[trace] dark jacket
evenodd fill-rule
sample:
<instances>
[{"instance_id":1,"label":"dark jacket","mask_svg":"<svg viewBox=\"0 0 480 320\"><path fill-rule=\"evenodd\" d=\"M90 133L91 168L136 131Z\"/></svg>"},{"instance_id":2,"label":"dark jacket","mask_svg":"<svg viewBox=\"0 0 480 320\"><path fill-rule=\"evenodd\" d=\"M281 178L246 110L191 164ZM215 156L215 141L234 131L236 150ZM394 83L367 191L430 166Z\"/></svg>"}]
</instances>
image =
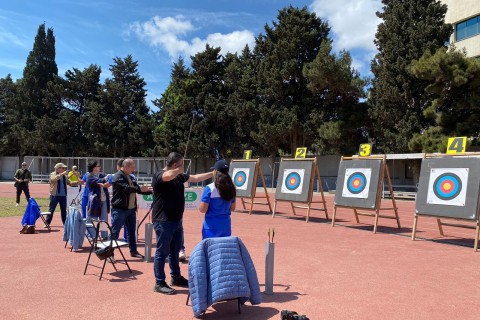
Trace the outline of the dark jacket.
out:
<instances>
[{"instance_id":1,"label":"dark jacket","mask_svg":"<svg viewBox=\"0 0 480 320\"><path fill-rule=\"evenodd\" d=\"M91 199L90 204L90 216L97 217L101 217L101 193L104 192L105 194L107 205L107 212L109 211L110 201L108 191L108 189L99 187L99 183L104 183L108 181L104 177L96 176L92 173L87 174L87 180L86 182L88 187L90 199Z\"/></svg>"},{"instance_id":2,"label":"dark jacket","mask_svg":"<svg viewBox=\"0 0 480 320\"><path fill-rule=\"evenodd\" d=\"M146 192L142 192L140 187L132 176L130 176L133 186L129 186L127 175L121 170L114 174L112 181L113 191L111 202L112 208L123 209L128 209L129 202L129 197L131 193L151 194L151 191Z\"/></svg>"}]
</instances>

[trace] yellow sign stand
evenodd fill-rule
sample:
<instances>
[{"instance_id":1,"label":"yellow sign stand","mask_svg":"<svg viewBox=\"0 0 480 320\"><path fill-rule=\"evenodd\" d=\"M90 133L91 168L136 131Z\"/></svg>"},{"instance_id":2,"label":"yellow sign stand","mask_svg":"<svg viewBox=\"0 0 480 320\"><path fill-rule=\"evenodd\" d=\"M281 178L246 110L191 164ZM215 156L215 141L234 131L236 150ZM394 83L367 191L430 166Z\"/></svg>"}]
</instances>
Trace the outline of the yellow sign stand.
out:
<instances>
[{"instance_id":1,"label":"yellow sign stand","mask_svg":"<svg viewBox=\"0 0 480 320\"><path fill-rule=\"evenodd\" d=\"M466 149L466 147L467 137L450 137L452 138L448 138L447 149L446 155L447 154L461 154L465 153Z\"/></svg>"}]
</instances>

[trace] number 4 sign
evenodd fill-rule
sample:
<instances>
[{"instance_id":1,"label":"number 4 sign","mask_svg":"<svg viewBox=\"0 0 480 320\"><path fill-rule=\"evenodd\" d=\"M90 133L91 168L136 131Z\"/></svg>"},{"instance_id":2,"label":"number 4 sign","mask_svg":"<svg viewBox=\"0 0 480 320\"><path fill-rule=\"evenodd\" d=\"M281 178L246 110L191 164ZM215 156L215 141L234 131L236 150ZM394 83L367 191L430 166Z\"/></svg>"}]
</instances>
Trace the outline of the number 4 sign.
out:
<instances>
[{"instance_id":1,"label":"number 4 sign","mask_svg":"<svg viewBox=\"0 0 480 320\"><path fill-rule=\"evenodd\" d=\"M447 154L452 154L465 153L467 137L452 137L448 139L447 148Z\"/></svg>"}]
</instances>

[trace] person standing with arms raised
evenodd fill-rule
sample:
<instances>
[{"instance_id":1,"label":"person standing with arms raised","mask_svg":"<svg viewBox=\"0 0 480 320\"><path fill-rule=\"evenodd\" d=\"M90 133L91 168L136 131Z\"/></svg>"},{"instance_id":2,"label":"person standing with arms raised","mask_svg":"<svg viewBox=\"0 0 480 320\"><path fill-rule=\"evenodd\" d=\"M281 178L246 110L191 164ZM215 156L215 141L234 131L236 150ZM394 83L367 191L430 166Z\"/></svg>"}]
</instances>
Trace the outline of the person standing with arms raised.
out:
<instances>
[{"instance_id":1,"label":"person standing with arms raised","mask_svg":"<svg viewBox=\"0 0 480 320\"><path fill-rule=\"evenodd\" d=\"M183 227L182 222L185 204L184 187L184 182L200 182L208 179L212 177L212 172L193 175L184 174L184 159L182 155L173 151L168 156L166 162L166 167L155 174L152 180L153 193L154 197L152 207L152 218L156 236L156 249L154 261L154 271L156 283L153 291L165 294L172 294L176 291L166 283L165 266L165 261L168 256L171 278L170 285L187 287L189 282L181 275L179 263L179 252L182 246L183 232Z\"/></svg>"},{"instance_id":2,"label":"person standing with arms raised","mask_svg":"<svg viewBox=\"0 0 480 320\"><path fill-rule=\"evenodd\" d=\"M52 213L48 216L46 221L49 226L52 221L54 212L58 203L60 205L61 213L61 217L63 225L65 224L67 212L67 205L66 201L67 195L67 185L70 185L70 182L67 178L68 171L66 171L67 167L64 163L58 163L54 166L55 171L51 173L49 178L50 186L50 197L49 212Z\"/></svg>"}]
</instances>

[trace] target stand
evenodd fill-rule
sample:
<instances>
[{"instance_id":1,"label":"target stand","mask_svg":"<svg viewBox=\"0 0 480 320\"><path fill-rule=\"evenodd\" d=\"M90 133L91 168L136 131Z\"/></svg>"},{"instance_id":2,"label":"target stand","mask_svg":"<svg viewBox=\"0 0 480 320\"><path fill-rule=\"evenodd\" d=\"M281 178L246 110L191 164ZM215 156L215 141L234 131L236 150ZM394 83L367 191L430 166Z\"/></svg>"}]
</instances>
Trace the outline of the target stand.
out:
<instances>
[{"instance_id":1,"label":"target stand","mask_svg":"<svg viewBox=\"0 0 480 320\"><path fill-rule=\"evenodd\" d=\"M475 229L474 251L478 251L478 245L480 233L479 206L480 171L480 153L466 153L461 155L435 154L425 154L422 163L416 201L416 205L411 239L415 241L418 221L420 216L429 217L436 219L440 235L445 236L443 226L455 227L469 229ZM451 221L456 221L460 223L447 222L441 221L445 219Z\"/></svg>"},{"instance_id":2,"label":"target stand","mask_svg":"<svg viewBox=\"0 0 480 320\"><path fill-rule=\"evenodd\" d=\"M294 208L307 209L306 218L306 222L309 223L310 213L311 210L325 211L326 220L329 218L321 180L320 172L318 167L316 158L292 159L281 159L275 195L275 201L272 216L274 218L276 213L277 201L285 201L290 203L293 214L297 215ZM315 181L317 179L322 200L318 201L313 201L313 189ZM312 204L322 203L322 207L312 207ZM302 203L307 205L296 205L293 203Z\"/></svg>"},{"instance_id":3,"label":"target stand","mask_svg":"<svg viewBox=\"0 0 480 320\"><path fill-rule=\"evenodd\" d=\"M243 159L241 160L232 160L230 167L230 174L236 188L237 197L241 199L243 210L237 208L236 211L244 211L250 214L252 213L254 204L261 205L268 205L270 214L272 211L271 203L269 198L263 173L260 164L260 159L247 160ZM266 196L258 196L256 193L256 187L258 178L260 178ZM266 201L255 201L255 199L260 199L266 198ZM250 204L248 210L246 204Z\"/></svg>"},{"instance_id":4,"label":"target stand","mask_svg":"<svg viewBox=\"0 0 480 320\"><path fill-rule=\"evenodd\" d=\"M397 223L397 228L401 228L397 207L385 155L380 156L356 157L342 157L340 163L337 181L337 186L335 195L334 210L332 221L332 228L335 224L337 208L352 208L353 210L356 222L360 223L359 216L370 216L375 218L373 230L373 234L377 232L379 218L395 219ZM382 193L384 186L385 178L389 189L392 203L392 207L381 207ZM379 213L382 211L389 211L393 209L394 215L385 215Z\"/></svg>"}]
</instances>

